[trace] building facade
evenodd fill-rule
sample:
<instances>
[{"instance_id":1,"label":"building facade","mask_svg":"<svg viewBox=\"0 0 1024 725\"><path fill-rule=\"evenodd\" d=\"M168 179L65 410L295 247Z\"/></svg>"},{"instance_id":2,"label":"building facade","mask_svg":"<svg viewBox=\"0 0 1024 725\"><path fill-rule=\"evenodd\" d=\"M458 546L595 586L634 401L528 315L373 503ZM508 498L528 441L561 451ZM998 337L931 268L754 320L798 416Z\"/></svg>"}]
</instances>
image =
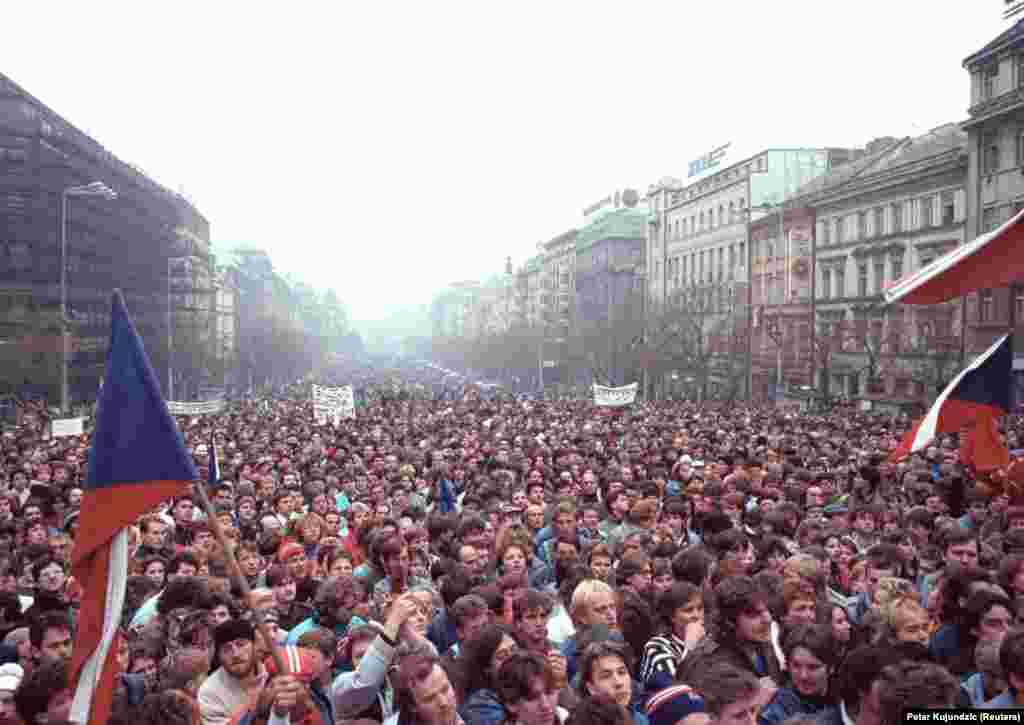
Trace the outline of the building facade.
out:
<instances>
[{"instance_id":1,"label":"building facade","mask_svg":"<svg viewBox=\"0 0 1024 725\"><path fill-rule=\"evenodd\" d=\"M61 313L62 228L66 230L64 261L72 351L68 365L71 400L85 402L95 399L109 338L110 295L113 288L121 288L160 380L167 381L169 323L174 315L168 260L187 256L198 257L197 275L210 266L209 224L188 199L156 183L139 169L119 159L7 77L0 75L0 336L0 380L11 392L28 391L58 399L61 358ZM62 199L67 189L100 181L117 193L117 199L68 196L65 217L61 217Z\"/></svg>"},{"instance_id":2,"label":"building facade","mask_svg":"<svg viewBox=\"0 0 1024 725\"><path fill-rule=\"evenodd\" d=\"M670 176L648 188L648 201L651 212L647 235L647 257L650 336L655 346L685 317L688 321L687 345L702 348L682 364L701 367L703 379L719 377L728 382L737 376L734 365L726 364L714 374L709 370L711 357L731 358L757 352L751 349L739 350L741 341L746 340L749 320L756 315L749 305L763 305L767 294L781 294L775 303L806 307L809 300L809 284L798 284L795 275L785 276L787 286L776 288L766 282L781 274L774 250L782 247L774 238L782 239L777 222L772 226L765 217L801 187L857 155L857 150L833 149L769 149L731 163L721 155L713 165L700 164L700 176L687 184ZM812 223L803 215L786 214L788 248L780 259L794 259L798 254L809 267ZM771 251L773 261L753 268L754 290L750 290L752 247L758 244ZM687 358L683 351L676 351L676 357ZM804 281L810 273L801 266ZM671 370L673 378L681 371Z\"/></svg>"},{"instance_id":3,"label":"building facade","mask_svg":"<svg viewBox=\"0 0 1024 725\"><path fill-rule=\"evenodd\" d=\"M755 374L764 389L766 380L779 375L771 359L782 342L782 381L790 388L807 385L830 395L844 395L877 406L914 406L935 395L959 365L959 305L951 304L921 308L883 305L884 289L965 241L967 136L956 124L947 124L918 137L880 139L868 145L867 155L803 187L788 204L785 241L791 249L794 237L791 215L810 225L815 259L809 267L801 256L780 262L779 255L788 251L769 241L754 244L755 273L764 268L764 284L754 281L755 299L761 301L755 316ZM809 285L814 295L814 309L795 304L778 289L793 290L787 275L799 278L799 300L805 299ZM777 225L778 213L766 226Z\"/></svg>"},{"instance_id":4,"label":"building facade","mask_svg":"<svg viewBox=\"0 0 1024 725\"><path fill-rule=\"evenodd\" d=\"M643 330L645 307L645 229L650 217L647 208L626 208L612 209L594 219L577 231L576 241L575 282L575 322L566 355L573 369L572 378L615 385L635 382L636 376L633 372L634 352Z\"/></svg>"},{"instance_id":5,"label":"building facade","mask_svg":"<svg viewBox=\"0 0 1024 725\"><path fill-rule=\"evenodd\" d=\"M969 119L962 125L968 136L968 167L966 183L967 235L968 240L996 228L1024 207L1024 19L1020 19L984 47L964 60L963 65L970 77ZM966 322L964 345L969 354L981 353L996 337L1010 329L1012 304L1017 330L1024 319L1024 286L1012 289L985 289L968 296L965 302ZM1015 348L1015 400L1024 400L1023 349Z\"/></svg>"}]
</instances>

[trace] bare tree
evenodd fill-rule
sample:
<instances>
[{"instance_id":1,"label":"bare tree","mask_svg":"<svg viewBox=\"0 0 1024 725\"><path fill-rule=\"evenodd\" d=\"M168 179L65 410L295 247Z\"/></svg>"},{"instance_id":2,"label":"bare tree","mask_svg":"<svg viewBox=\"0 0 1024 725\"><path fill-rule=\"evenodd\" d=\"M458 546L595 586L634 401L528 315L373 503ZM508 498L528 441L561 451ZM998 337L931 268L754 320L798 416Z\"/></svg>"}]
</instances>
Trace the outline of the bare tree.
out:
<instances>
[{"instance_id":1,"label":"bare tree","mask_svg":"<svg viewBox=\"0 0 1024 725\"><path fill-rule=\"evenodd\" d=\"M737 378L742 381L742 374L736 376L733 368L738 356L742 362L746 351L736 330L732 286L724 282L699 285L690 285L677 288L665 303L652 308L647 325L646 352L656 358L650 368L662 376L670 371L678 371L688 378L692 378L702 399L707 398L711 379L722 378L725 383Z\"/></svg>"}]
</instances>

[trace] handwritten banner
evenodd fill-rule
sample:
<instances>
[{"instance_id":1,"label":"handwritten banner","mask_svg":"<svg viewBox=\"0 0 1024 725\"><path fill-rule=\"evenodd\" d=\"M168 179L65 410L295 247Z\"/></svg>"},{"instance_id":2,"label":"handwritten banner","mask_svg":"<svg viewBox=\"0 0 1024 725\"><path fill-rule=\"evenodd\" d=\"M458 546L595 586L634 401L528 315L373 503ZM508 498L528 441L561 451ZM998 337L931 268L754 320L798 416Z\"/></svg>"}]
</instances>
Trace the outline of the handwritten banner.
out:
<instances>
[{"instance_id":1,"label":"handwritten banner","mask_svg":"<svg viewBox=\"0 0 1024 725\"><path fill-rule=\"evenodd\" d=\"M618 387L608 387L595 384L593 386L594 401L595 405L605 407L619 407L629 405L635 402L636 395L638 390L638 383L634 383L629 385Z\"/></svg>"},{"instance_id":2,"label":"handwritten banner","mask_svg":"<svg viewBox=\"0 0 1024 725\"><path fill-rule=\"evenodd\" d=\"M224 400L215 400L211 401L192 402L170 401L167 402L168 409L172 416L191 416L212 415L222 412L226 404Z\"/></svg>"},{"instance_id":3,"label":"handwritten banner","mask_svg":"<svg viewBox=\"0 0 1024 725\"><path fill-rule=\"evenodd\" d=\"M354 394L352 386L334 387L326 387L313 385L314 420L319 424L324 424L330 421L336 422L343 418L355 418L355 410Z\"/></svg>"}]
</instances>

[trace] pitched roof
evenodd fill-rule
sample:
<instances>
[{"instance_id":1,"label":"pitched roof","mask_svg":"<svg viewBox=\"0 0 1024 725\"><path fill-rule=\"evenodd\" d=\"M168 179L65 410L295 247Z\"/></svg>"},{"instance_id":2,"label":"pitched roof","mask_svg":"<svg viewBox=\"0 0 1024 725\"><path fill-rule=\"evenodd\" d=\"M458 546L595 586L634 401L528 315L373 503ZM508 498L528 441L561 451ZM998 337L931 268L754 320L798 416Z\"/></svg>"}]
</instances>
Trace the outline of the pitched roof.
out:
<instances>
[{"instance_id":1,"label":"pitched roof","mask_svg":"<svg viewBox=\"0 0 1024 725\"><path fill-rule=\"evenodd\" d=\"M867 173L869 169L878 163L902 144L906 143L908 139L905 138L887 146L876 152L838 166L830 172L812 179L798 189L794 196L799 197L821 193L838 187L858 176Z\"/></svg>"},{"instance_id":2,"label":"pitched roof","mask_svg":"<svg viewBox=\"0 0 1024 725\"><path fill-rule=\"evenodd\" d=\"M1012 47L1024 41L1024 16L1012 26L987 44L983 48L969 56L963 62L963 67L967 68L988 62L1001 50Z\"/></svg>"}]
</instances>

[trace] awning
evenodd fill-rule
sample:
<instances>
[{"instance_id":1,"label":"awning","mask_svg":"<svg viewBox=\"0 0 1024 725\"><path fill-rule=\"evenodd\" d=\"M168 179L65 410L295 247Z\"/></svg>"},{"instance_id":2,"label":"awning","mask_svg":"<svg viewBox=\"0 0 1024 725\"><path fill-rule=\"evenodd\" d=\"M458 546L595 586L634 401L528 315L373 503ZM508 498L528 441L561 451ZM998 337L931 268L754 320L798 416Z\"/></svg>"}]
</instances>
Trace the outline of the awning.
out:
<instances>
[{"instance_id":1,"label":"awning","mask_svg":"<svg viewBox=\"0 0 1024 725\"><path fill-rule=\"evenodd\" d=\"M898 281L884 292L886 302L922 305L942 303L984 288L997 288L1024 281L1024 210L998 228L948 252L914 274Z\"/></svg>"}]
</instances>

